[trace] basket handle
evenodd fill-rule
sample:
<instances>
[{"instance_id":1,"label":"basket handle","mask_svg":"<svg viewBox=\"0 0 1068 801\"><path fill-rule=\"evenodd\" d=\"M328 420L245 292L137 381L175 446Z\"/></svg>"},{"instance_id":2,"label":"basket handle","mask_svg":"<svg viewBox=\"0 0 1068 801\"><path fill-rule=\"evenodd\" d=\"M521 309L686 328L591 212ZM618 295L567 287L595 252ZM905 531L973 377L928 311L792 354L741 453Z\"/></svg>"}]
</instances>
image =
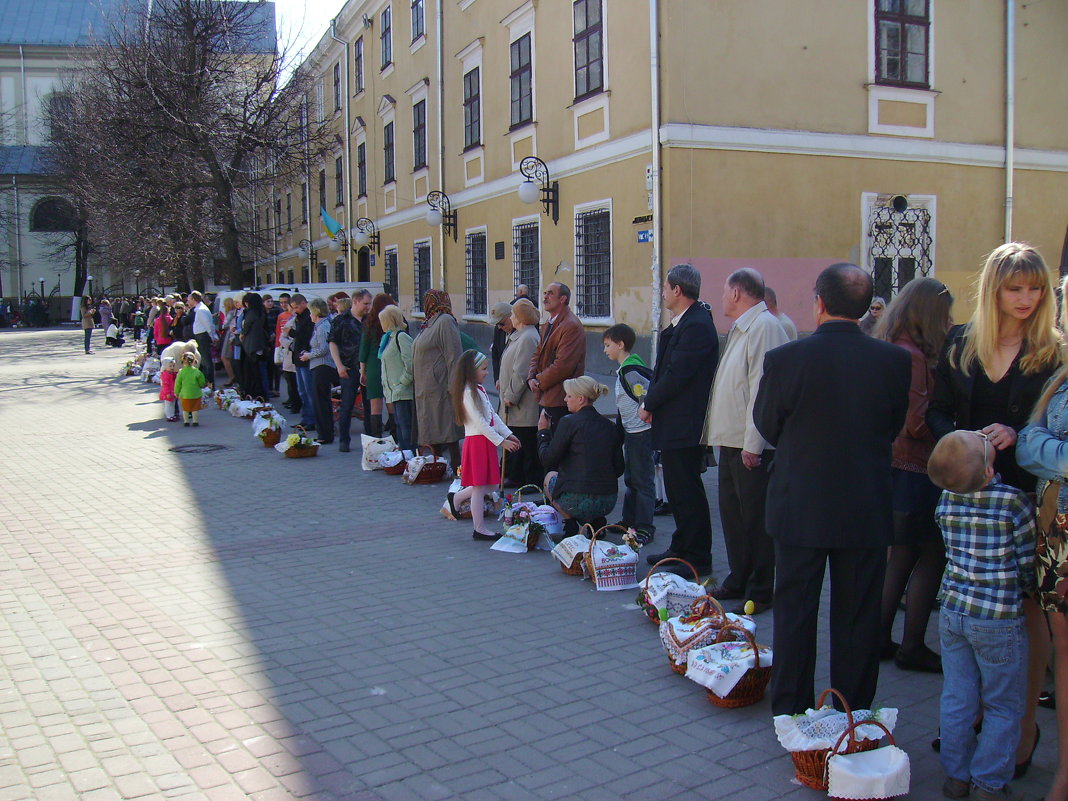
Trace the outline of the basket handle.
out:
<instances>
[{"instance_id":1,"label":"basket handle","mask_svg":"<svg viewBox=\"0 0 1068 801\"><path fill-rule=\"evenodd\" d=\"M896 745L895 739L890 731L884 724L879 721L873 720L865 720L852 722L841 734L831 751L832 755L840 752L838 750L847 736L852 740L856 740L854 732L856 728L867 725L875 726L882 729L885 733L891 745Z\"/></svg>"},{"instance_id":2,"label":"basket handle","mask_svg":"<svg viewBox=\"0 0 1068 801\"><path fill-rule=\"evenodd\" d=\"M308 434L307 429L300 425L294 425L294 429L299 432L302 437L304 437Z\"/></svg>"},{"instance_id":3,"label":"basket handle","mask_svg":"<svg viewBox=\"0 0 1068 801\"><path fill-rule=\"evenodd\" d=\"M700 584L699 574L693 566L685 560L675 557L669 557L659 561L650 568L644 581L644 593L648 593L650 577L659 566L669 562L679 562L690 568L694 575L694 579L696 583Z\"/></svg>"},{"instance_id":4,"label":"basket handle","mask_svg":"<svg viewBox=\"0 0 1068 801\"><path fill-rule=\"evenodd\" d=\"M534 484L530 483L522 486L515 490L515 496L518 503L522 503L522 492L527 489L532 489L539 493L543 489Z\"/></svg>"},{"instance_id":5,"label":"basket handle","mask_svg":"<svg viewBox=\"0 0 1068 801\"><path fill-rule=\"evenodd\" d=\"M429 445L424 445L420 447L418 455L422 456L424 452L429 450L433 461L436 461L437 457L437 453L433 446Z\"/></svg>"},{"instance_id":6,"label":"basket handle","mask_svg":"<svg viewBox=\"0 0 1068 801\"><path fill-rule=\"evenodd\" d=\"M593 525L588 523L583 526L589 526L592 532L590 539L590 545L587 553L592 557L594 544L600 534L608 529L618 529L626 534L627 528L614 524L609 524L604 526L600 529L593 531Z\"/></svg>"},{"instance_id":7,"label":"basket handle","mask_svg":"<svg viewBox=\"0 0 1068 801\"><path fill-rule=\"evenodd\" d=\"M754 669L758 669L761 667L760 663L759 648L752 633L742 625L735 623L728 623L721 628L716 639L715 643L723 643L726 639L725 634L732 631L742 633L746 642L753 650L755 661Z\"/></svg>"},{"instance_id":8,"label":"basket handle","mask_svg":"<svg viewBox=\"0 0 1068 801\"><path fill-rule=\"evenodd\" d=\"M683 619L691 619L691 622L698 619L719 617L725 623L727 619L725 610L718 600L709 595L705 595L696 599L691 603L690 610L690 614L683 616Z\"/></svg>"},{"instance_id":9,"label":"basket handle","mask_svg":"<svg viewBox=\"0 0 1068 801\"><path fill-rule=\"evenodd\" d=\"M819 709L823 706L828 694L832 694L840 701L848 720L848 724L847 731L854 726L855 720L853 715L853 711L848 702L840 692L833 688L828 688L822 692L814 708Z\"/></svg>"}]
</instances>

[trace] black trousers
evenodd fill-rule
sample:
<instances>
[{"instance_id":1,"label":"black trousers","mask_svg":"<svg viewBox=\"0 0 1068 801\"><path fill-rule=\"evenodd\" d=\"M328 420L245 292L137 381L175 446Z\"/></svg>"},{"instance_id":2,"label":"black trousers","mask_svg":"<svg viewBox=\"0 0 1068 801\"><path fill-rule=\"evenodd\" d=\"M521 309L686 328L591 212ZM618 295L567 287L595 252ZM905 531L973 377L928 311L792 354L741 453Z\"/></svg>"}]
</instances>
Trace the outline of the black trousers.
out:
<instances>
[{"instance_id":1,"label":"black trousers","mask_svg":"<svg viewBox=\"0 0 1068 801\"><path fill-rule=\"evenodd\" d=\"M660 451L665 489L677 530L672 535L670 550L700 569L711 566L711 551L712 533L709 506L701 476L704 466L705 449L703 444Z\"/></svg>"},{"instance_id":2,"label":"black trousers","mask_svg":"<svg viewBox=\"0 0 1068 801\"><path fill-rule=\"evenodd\" d=\"M841 692L853 708L870 708L877 688L881 650L880 609L886 562L886 548L840 549L796 547L775 539L776 568L774 639L775 667L771 681L772 715L801 713L814 704L814 682L817 641L817 622L824 574L829 564L831 585L830 600L830 685Z\"/></svg>"},{"instance_id":3,"label":"black trousers","mask_svg":"<svg viewBox=\"0 0 1068 801\"><path fill-rule=\"evenodd\" d=\"M541 487L544 477L544 472L538 455L537 440L537 428L533 426L517 426L510 429L519 441L521 446L520 450L516 452L508 452L505 458L506 476L522 485L531 484Z\"/></svg>"},{"instance_id":4,"label":"black trousers","mask_svg":"<svg viewBox=\"0 0 1068 801\"><path fill-rule=\"evenodd\" d=\"M208 384L214 385L214 361L212 349L212 342L210 334L204 333L194 335L201 357L201 369L206 379Z\"/></svg>"},{"instance_id":5,"label":"black trousers","mask_svg":"<svg viewBox=\"0 0 1068 801\"><path fill-rule=\"evenodd\" d=\"M761 464L751 470L746 468L742 461L742 450L738 448L720 447L718 500L725 546L730 573L720 585L725 589L756 602L771 603L773 599L775 562L773 542L767 533L765 523L765 505L769 478L767 467L775 451L770 449L763 452Z\"/></svg>"},{"instance_id":6,"label":"black trousers","mask_svg":"<svg viewBox=\"0 0 1068 801\"><path fill-rule=\"evenodd\" d=\"M555 432L560 420L569 413L566 406L552 407L541 406L540 410L546 414L550 421L550 429L555 435Z\"/></svg>"},{"instance_id":7,"label":"black trousers","mask_svg":"<svg viewBox=\"0 0 1068 801\"><path fill-rule=\"evenodd\" d=\"M312 371L312 379L317 433L319 439L326 443L331 443L334 439L334 423L331 399L331 389L338 379L337 370L329 364L315 367Z\"/></svg>"}]
</instances>

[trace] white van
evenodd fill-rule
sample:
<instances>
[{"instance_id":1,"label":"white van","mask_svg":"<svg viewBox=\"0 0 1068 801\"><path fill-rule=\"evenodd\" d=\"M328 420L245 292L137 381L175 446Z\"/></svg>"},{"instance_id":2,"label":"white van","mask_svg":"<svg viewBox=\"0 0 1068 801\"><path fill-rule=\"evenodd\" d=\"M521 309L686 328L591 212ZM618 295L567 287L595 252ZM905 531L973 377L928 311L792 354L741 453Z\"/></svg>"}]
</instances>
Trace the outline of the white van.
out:
<instances>
[{"instance_id":1,"label":"white van","mask_svg":"<svg viewBox=\"0 0 1068 801\"><path fill-rule=\"evenodd\" d=\"M221 311L223 300L227 297L238 298L249 292L256 292L262 296L268 294L276 301L281 293L285 292L291 295L298 293L303 295L308 299L318 297L324 300L338 292L344 292L350 295L358 289L366 289L373 295L383 292L384 288L382 282L355 282L351 283L311 283L300 286L273 284L254 289L250 288L239 290L224 290L217 293L213 301L212 308L216 314Z\"/></svg>"}]
</instances>

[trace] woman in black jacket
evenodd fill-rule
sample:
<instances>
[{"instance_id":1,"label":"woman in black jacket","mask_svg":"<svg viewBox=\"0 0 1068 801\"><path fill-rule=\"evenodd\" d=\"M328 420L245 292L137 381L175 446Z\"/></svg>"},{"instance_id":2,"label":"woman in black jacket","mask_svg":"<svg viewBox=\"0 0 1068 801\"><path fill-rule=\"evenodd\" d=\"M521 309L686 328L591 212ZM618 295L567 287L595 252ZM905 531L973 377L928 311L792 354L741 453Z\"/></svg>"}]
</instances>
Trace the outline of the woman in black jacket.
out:
<instances>
[{"instance_id":1,"label":"woman in black jacket","mask_svg":"<svg viewBox=\"0 0 1068 801\"><path fill-rule=\"evenodd\" d=\"M1044 385L1060 363L1061 338L1055 327L1056 305L1050 274L1035 248L1021 243L1008 243L995 249L988 257L981 272L975 310L968 324L951 328L936 368L934 390L926 415L927 426L937 439L956 429L982 430L997 450L995 468L1003 483L1034 494L1037 479L1019 467L1014 456L1018 432L1026 425ZM1029 638L1028 694L1016 757L1018 778L1029 766L1038 738L1035 710L1048 657L1049 635L1040 607L1029 597L1024 602Z\"/></svg>"},{"instance_id":2,"label":"woman in black jacket","mask_svg":"<svg viewBox=\"0 0 1068 801\"><path fill-rule=\"evenodd\" d=\"M606 517L615 505L618 492L618 478L624 471L623 450L614 424L597 412L593 405L598 397L607 394L608 388L587 376L564 380L565 401L569 414L561 419L554 435L548 417L542 412L538 425L538 451L543 468L547 470L545 489L553 504L565 519L565 535L577 534L579 525L587 522L599 528L606 524Z\"/></svg>"},{"instance_id":3,"label":"woman in black jacket","mask_svg":"<svg viewBox=\"0 0 1068 801\"><path fill-rule=\"evenodd\" d=\"M265 359L269 356L265 324L266 314L261 295L253 291L244 295L243 299L245 307L242 323L240 338L242 353L241 363L243 368L242 388L245 393L257 397L266 398L268 385L267 368Z\"/></svg>"}]
</instances>

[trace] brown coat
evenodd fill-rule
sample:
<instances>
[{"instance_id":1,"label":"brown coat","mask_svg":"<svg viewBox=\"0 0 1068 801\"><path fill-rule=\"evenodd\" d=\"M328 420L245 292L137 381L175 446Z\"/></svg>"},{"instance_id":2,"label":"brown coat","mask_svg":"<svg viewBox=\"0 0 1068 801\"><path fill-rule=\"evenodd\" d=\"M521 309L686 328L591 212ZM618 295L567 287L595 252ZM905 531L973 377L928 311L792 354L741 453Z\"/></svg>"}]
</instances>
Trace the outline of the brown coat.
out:
<instances>
[{"instance_id":1,"label":"brown coat","mask_svg":"<svg viewBox=\"0 0 1068 801\"><path fill-rule=\"evenodd\" d=\"M544 407L560 407L565 406L563 380L583 376L585 368L586 341L584 329L578 317L565 305L551 331L548 322L541 324L541 342L533 354L527 380L537 378L542 389L538 394L538 403Z\"/></svg>"},{"instance_id":2,"label":"brown coat","mask_svg":"<svg viewBox=\"0 0 1068 801\"><path fill-rule=\"evenodd\" d=\"M451 370L458 360L462 352L457 321L451 314L443 313L437 315L415 339L413 345L413 373L418 443L432 445L457 442L461 438L463 430L456 422L449 389Z\"/></svg>"}]
</instances>

